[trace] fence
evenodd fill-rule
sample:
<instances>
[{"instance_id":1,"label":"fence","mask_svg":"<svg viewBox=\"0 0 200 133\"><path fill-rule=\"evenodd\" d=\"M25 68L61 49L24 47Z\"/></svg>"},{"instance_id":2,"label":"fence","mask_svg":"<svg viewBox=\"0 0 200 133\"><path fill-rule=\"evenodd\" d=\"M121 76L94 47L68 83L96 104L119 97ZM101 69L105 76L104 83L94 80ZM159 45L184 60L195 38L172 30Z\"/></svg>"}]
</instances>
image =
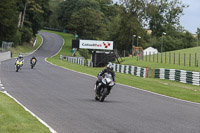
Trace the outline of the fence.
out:
<instances>
[{"instance_id":1,"label":"fence","mask_svg":"<svg viewBox=\"0 0 200 133\"><path fill-rule=\"evenodd\" d=\"M186 83L194 85L200 86L200 72L196 72L181 70L171 69L167 69L161 68L159 69L155 69L155 78L166 79L167 79L180 82L182 83Z\"/></svg>"},{"instance_id":2,"label":"fence","mask_svg":"<svg viewBox=\"0 0 200 133\"><path fill-rule=\"evenodd\" d=\"M69 62L78 64L84 66L93 67L93 65L91 61L87 61L82 57L73 57L60 55L60 59L63 60L65 60Z\"/></svg>"},{"instance_id":3,"label":"fence","mask_svg":"<svg viewBox=\"0 0 200 133\"><path fill-rule=\"evenodd\" d=\"M166 52L161 55L161 53L153 54L155 53L150 54L146 56L142 55L141 56L137 56L137 61L141 61L139 60L145 61L158 63L169 64L174 64L178 65L189 66L189 67L194 66L198 67L199 63L198 60L197 55L194 51L194 53L186 53L170 52Z\"/></svg>"},{"instance_id":4,"label":"fence","mask_svg":"<svg viewBox=\"0 0 200 133\"><path fill-rule=\"evenodd\" d=\"M12 46L13 42L8 42L2 41L2 52L11 51Z\"/></svg>"}]
</instances>

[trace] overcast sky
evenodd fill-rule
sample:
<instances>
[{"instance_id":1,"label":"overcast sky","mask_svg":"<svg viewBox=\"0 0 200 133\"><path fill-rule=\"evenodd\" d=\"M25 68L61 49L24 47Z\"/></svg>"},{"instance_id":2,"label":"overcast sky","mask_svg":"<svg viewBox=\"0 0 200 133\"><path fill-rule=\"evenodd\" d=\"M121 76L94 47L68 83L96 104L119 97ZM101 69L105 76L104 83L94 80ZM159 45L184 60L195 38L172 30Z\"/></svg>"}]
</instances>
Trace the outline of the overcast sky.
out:
<instances>
[{"instance_id":1,"label":"overcast sky","mask_svg":"<svg viewBox=\"0 0 200 133\"><path fill-rule=\"evenodd\" d=\"M181 25L185 27L185 29L189 31L194 34L197 30L197 27L200 27L200 0L182 0L183 5L184 4L188 4L189 6L189 7L184 9L184 15L181 17L180 22L181 20Z\"/></svg>"},{"instance_id":2,"label":"overcast sky","mask_svg":"<svg viewBox=\"0 0 200 133\"><path fill-rule=\"evenodd\" d=\"M189 7L184 9L184 15L181 17L180 22L183 27L190 32L194 34L195 32L196 34L197 28L198 27L200 27L200 0L181 0L183 4L185 4L189 5ZM118 0L112 0L115 2L120 1Z\"/></svg>"}]
</instances>

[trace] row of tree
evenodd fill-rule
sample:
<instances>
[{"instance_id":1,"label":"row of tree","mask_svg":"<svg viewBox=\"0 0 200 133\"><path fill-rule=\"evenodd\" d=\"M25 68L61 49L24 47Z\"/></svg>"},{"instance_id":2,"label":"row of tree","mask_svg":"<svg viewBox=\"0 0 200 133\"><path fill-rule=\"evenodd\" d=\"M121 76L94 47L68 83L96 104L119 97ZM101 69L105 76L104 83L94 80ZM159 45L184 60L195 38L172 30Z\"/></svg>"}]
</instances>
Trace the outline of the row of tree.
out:
<instances>
[{"instance_id":1,"label":"row of tree","mask_svg":"<svg viewBox=\"0 0 200 133\"><path fill-rule=\"evenodd\" d=\"M24 43L22 42L28 42L35 36L39 29L43 27L44 20L45 21L46 21L51 12L50 13L49 4L49 0L1 0L0 3L0 42L4 41L13 42L14 42L14 45L20 45Z\"/></svg>"},{"instance_id":2,"label":"row of tree","mask_svg":"<svg viewBox=\"0 0 200 133\"><path fill-rule=\"evenodd\" d=\"M124 50L128 51L131 50L132 44L137 44L137 36L140 36L139 45L145 48L151 46L160 50L162 39L164 40L164 44L163 51L167 51L192 47L195 46L195 39L192 34L185 30L179 23L180 18L183 14L183 10L189 6L182 4L181 0L119 0L119 3L115 3L111 0L0 0L0 42L5 41L12 41L16 45L21 44L24 42L29 42L34 35L43 27L47 27L60 29L75 32L78 34L81 39L108 40L114 41L114 47L120 50ZM147 34L147 29L152 31L152 34ZM137 35L135 39L133 39L133 35ZM164 31L166 35L162 37Z\"/></svg>"},{"instance_id":3,"label":"row of tree","mask_svg":"<svg viewBox=\"0 0 200 133\"><path fill-rule=\"evenodd\" d=\"M160 50L162 39L162 35L164 31L167 35L163 36L164 44L163 50L166 51L187 48L195 46L195 39L192 34L185 30L180 24L180 18L183 14L183 10L189 6L184 4L179 0L120 0L119 3L115 3L111 0L66 0L61 2L58 4L52 4L52 14L49 21L46 25L47 27L64 29L76 32L81 39L113 40L115 45L114 46L115 48L128 51L132 48L133 35L141 36L141 39L139 39L139 46L142 46L144 48L152 46ZM152 34L147 34L147 29L152 31ZM137 44L137 38L134 39L134 44ZM55 0L50 1L55 3Z\"/></svg>"}]
</instances>

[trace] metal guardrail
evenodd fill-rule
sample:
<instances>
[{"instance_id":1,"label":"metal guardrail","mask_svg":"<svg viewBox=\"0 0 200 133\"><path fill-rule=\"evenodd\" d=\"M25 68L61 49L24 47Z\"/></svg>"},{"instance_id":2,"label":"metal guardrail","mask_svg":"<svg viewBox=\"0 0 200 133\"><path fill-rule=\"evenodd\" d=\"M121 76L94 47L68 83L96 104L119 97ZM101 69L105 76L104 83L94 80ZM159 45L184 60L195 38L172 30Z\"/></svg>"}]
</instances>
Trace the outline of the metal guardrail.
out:
<instances>
[{"instance_id":1,"label":"metal guardrail","mask_svg":"<svg viewBox=\"0 0 200 133\"><path fill-rule=\"evenodd\" d=\"M78 64L84 66L93 67L93 63L90 61L86 60L82 57L76 57L66 56L60 55L60 59L63 60L65 60L69 62Z\"/></svg>"}]
</instances>

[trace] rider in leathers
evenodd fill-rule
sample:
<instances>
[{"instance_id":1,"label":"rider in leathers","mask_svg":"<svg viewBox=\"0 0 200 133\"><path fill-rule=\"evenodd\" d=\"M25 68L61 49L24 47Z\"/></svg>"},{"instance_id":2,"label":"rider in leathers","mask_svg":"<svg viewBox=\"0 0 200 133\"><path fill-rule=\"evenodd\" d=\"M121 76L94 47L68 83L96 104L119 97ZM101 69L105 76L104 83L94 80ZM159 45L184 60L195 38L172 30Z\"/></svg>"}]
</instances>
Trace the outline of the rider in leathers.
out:
<instances>
[{"instance_id":1,"label":"rider in leathers","mask_svg":"<svg viewBox=\"0 0 200 133\"><path fill-rule=\"evenodd\" d=\"M30 64L32 64L32 60L35 59L35 64L33 65L36 65L37 60L35 56L33 56L30 60Z\"/></svg>"},{"instance_id":2,"label":"rider in leathers","mask_svg":"<svg viewBox=\"0 0 200 133\"><path fill-rule=\"evenodd\" d=\"M96 85L96 89L98 95L100 92L99 93L100 89L99 83L101 83L104 75L106 73L111 74L113 80L115 83L115 72L113 70L113 65L112 64L108 64L106 69L103 69L97 76L98 80L97 78ZM108 95L110 93L110 89L109 88Z\"/></svg>"},{"instance_id":3,"label":"rider in leathers","mask_svg":"<svg viewBox=\"0 0 200 133\"><path fill-rule=\"evenodd\" d=\"M16 57L15 66L17 61L21 62L22 60L22 63L20 68L21 70L22 65L23 67L24 61L22 54L19 54L17 58Z\"/></svg>"}]
</instances>

